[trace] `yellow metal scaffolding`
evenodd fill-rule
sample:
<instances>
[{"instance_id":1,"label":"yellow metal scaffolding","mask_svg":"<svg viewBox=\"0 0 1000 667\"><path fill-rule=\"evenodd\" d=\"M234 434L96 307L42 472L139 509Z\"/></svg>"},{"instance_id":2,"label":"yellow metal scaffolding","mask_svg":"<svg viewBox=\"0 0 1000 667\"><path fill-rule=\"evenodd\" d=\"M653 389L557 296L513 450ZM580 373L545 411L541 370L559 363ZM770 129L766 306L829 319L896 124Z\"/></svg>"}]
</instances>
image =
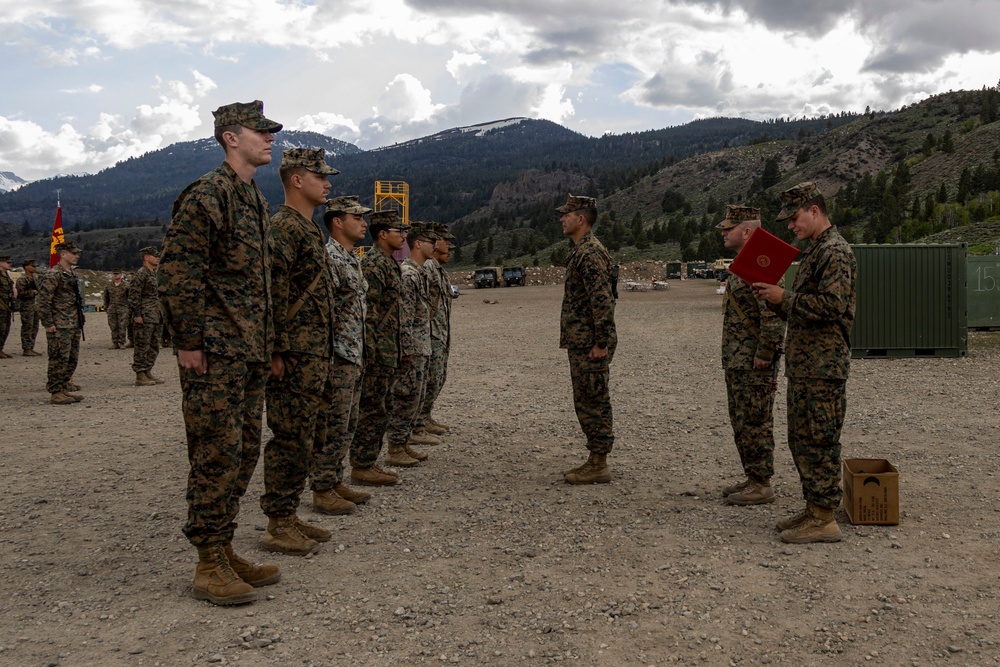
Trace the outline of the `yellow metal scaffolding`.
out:
<instances>
[{"instance_id":1,"label":"yellow metal scaffolding","mask_svg":"<svg viewBox=\"0 0 1000 667\"><path fill-rule=\"evenodd\" d=\"M375 180L374 210L378 211L390 209L396 209L403 225L409 225L409 187L407 182L401 181Z\"/></svg>"}]
</instances>

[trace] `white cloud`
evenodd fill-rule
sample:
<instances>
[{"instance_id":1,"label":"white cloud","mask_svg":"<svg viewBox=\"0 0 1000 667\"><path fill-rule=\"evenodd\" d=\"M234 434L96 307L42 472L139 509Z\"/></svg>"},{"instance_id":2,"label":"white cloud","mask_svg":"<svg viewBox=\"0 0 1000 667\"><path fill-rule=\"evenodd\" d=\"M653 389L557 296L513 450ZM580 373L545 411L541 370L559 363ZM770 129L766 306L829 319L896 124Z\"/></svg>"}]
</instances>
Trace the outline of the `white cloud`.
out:
<instances>
[{"instance_id":1,"label":"white cloud","mask_svg":"<svg viewBox=\"0 0 1000 667\"><path fill-rule=\"evenodd\" d=\"M94 94L99 93L105 88L98 84L91 84L83 88L63 89L59 91L68 94L77 94L90 93Z\"/></svg>"},{"instance_id":2,"label":"white cloud","mask_svg":"<svg viewBox=\"0 0 1000 667\"><path fill-rule=\"evenodd\" d=\"M357 142L360 136L360 127L351 119L333 112L319 112L317 113L300 117L295 123L289 125L287 129L316 132L351 143Z\"/></svg>"},{"instance_id":3,"label":"white cloud","mask_svg":"<svg viewBox=\"0 0 1000 667\"><path fill-rule=\"evenodd\" d=\"M435 112L443 108L443 105L433 103L430 89L426 89L417 78L405 72L396 76L386 87L373 110L375 114L394 121L402 123L426 121L433 116Z\"/></svg>"},{"instance_id":4,"label":"white cloud","mask_svg":"<svg viewBox=\"0 0 1000 667\"><path fill-rule=\"evenodd\" d=\"M444 67L458 83L463 83L466 73L477 68L478 66L486 64L486 60L477 53L461 53L454 50L452 56Z\"/></svg>"}]
</instances>

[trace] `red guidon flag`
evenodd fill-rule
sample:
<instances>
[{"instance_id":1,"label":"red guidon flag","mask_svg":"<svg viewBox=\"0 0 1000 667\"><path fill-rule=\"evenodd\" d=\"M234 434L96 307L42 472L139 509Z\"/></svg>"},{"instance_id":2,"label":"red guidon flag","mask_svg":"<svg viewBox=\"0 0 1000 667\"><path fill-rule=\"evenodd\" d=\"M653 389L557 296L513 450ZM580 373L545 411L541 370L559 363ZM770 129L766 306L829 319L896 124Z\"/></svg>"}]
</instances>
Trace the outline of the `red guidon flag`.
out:
<instances>
[{"instance_id":1,"label":"red guidon flag","mask_svg":"<svg viewBox=\"0 0 1000 667\"><path fill-rule=\"evenodd\" d=\"M52 234L50 248L50 268L54 267L59 261L58 253L56 251L56 245L64 242L64 235L62 221L61 205L57 204L57 209Z\"/></svg>"}]
</instances>

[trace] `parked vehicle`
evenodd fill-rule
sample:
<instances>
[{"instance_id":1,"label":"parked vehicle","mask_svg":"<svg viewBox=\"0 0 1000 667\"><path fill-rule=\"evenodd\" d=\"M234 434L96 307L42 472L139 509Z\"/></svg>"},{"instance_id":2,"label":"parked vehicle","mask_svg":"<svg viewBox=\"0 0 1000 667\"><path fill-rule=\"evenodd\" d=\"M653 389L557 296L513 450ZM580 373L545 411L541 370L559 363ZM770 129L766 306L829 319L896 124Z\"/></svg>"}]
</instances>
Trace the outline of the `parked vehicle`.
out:
<instances>
[{"instance_id":1,"label":"parked vehicle","mask_svg":"<svg viewBox=\"0 0 1000 667\"><path fill-rule=\"evenodd\" d=\"M502 274L502 267L483 267L475 270L474 277L474 281L476 288L495 288L500 286L500 277Z\"/></svg>"},{"instance_id":2,"label":"parked vehicle","mask_svg":"<svg viewBox=\"0 0 1000 667\"><path fill-rule=\"evenodd\" d=\"M505 287L518 286L525 286L526 282L526 272L524 268L519 266L513 267L505 267L503 270L503 276Z\"/></svg>"}]
</instances>

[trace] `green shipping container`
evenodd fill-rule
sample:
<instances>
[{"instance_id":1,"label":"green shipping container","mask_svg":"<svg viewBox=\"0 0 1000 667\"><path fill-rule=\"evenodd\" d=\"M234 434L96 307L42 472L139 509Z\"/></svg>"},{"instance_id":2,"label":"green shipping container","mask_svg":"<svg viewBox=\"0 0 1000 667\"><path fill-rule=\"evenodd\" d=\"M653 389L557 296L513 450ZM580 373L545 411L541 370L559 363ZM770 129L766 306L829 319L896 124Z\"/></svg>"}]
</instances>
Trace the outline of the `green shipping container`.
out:
<instances>
[{"instance_id":1,"label":"green shipping container","mask_svg":"<svg viewBox=\"0 0 1000 667\"><path fill-rule=\"evenodd\" d=\"M856 319L851 336L852 356L856 358L937 356L954 357L966 355L968 349L966 268L966 244L943 244L937 245L852 245L858 264Z\"/></svg>"},{"instance_id":2,"label":"green shipping container","mask_svg":"<svg viewBox=\"0 0 1000 667\"><path fill-rule=\"evenodd\" d=\"M968 310L968 325L970 329L1000 329L1000 257L993 255L988 256L968 256L967 261Z\"/></svg>"}]
</instances>

